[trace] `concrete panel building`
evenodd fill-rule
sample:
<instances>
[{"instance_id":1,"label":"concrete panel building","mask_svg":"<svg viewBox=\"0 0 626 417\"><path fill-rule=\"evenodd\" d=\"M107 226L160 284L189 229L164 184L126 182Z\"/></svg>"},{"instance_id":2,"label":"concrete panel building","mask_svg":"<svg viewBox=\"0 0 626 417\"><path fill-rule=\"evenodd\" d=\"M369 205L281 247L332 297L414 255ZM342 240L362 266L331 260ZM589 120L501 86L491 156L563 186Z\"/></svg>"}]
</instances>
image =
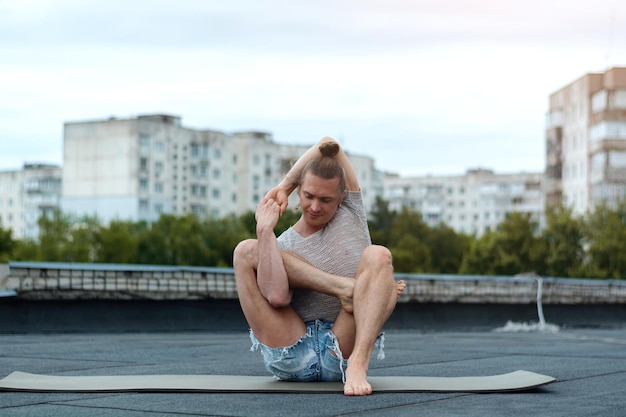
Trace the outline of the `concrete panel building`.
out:
<instances>
[{"instance_id":1,"label":"concrete panel building","mask_svg":"<svg viewBox=\"0 0 626 417\"><path fill-rule=\"evenodd\" d=\"M549 205L562 203L573 208L576 213L583 214L600 202L613 203L626 197L626 68L615 67L601 73L593 73L587 74L550 95L546 124L546 201Z\"/></svg>"},{"instance_id":2,"label":"concrete panel building","mask_svg":"<svg viewBox=\"0 0 626 417\"><path fill-rule=\"evenodd\" d=\"M425 222L431 226L443 223L460 233L481 235L489 230L496 230L500 222L504 220L508 213L515 212L528 213L541 227L544 222L544 206L542 186L543 173L498 174L486 169L471 169L463 175L453 176L437 176L409 177L387 176L384 197L389 203L389 209L400 210L405 207L421 212Z\"/></svg>"},{"instance_id":3,"label":"concrete panel building","mask_svg":"<svg viewBox=\"0 0 626 417\"><path fill-rule=\"evenodd\" d=\"M202 217L218 218L231 214L240 215L255 208L261 197L273 186L278 183L291 165L309 146L289 146L275 143L270 133L253 131L228 134L218 131L194 129L183 126L180 117L169 115L146 115L125 119L112 119L65 123L62 210L67 213L96 215L105 223L114 219L154 221L163 213L181 215L192 212ZM374 204L376 192L383 189L383 176L375 170L373 158L349 154L364 189L370 190L366 196L366 205Z\"/></svg>"},{"instance_id":4,"label":"concrete panel building","mask_svg":"<svg viewBox=\"0 0 626 417\"><path fill-rule=\"evenodd\" d=\"M13 239L25 239L29 238L36 239L39 235L38 221L41 216L50 215L60 207L62 170L59 166L48 164L25 164L22 170L0 171L0 225L5 229L11 229Z\"/></svg>"}]
</instances>

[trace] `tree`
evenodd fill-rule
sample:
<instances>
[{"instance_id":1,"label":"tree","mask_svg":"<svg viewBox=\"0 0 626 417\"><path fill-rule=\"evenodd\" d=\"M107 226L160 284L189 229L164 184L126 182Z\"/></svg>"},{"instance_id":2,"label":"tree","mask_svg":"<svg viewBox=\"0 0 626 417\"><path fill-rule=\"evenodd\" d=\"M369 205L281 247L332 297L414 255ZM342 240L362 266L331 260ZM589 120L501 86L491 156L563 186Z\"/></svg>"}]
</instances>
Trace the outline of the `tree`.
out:
<instances>
[{"instance_id":1,"label":"tree","mask_svg":"<svg viewBox=\"0 0 626 417\"><path fill-rule=\"evenodd\" d=\"M409 234L405 234L390 249L393 259L394 270L397 272L412 273L422 273L431 271L431 256L429 248L417 237Z\"/></svg>"},{"instance_id":2,"label":"tree","mask_svg":"<svg viewBox=\"0 0 626 417\"><path fill-rule=\"evenodd\" d=\"M62 214L60 211L56 211L50 216L41 216L38 221L39 229L40 261L59 262L67 261L64 257L65 248L69 241L70 232L73 222L71 216Z\"/></svg>"},{"instance_id":3,"label":"tree","mask_svg":"<svg viewBox=\"0 0 626 417\"><path fill-rule=\"evenodd\" d=\"M138 249L138 263L153 264L178 265L206 265L206 261L210 258L210 250L202 237L202 226L196 214L189 214L179 217L169 214L162 214L157 221L151 224L150 228L140 235Z\"/></svg>"},{"instance_id":4,"label":"tree","mask_svg":"<svg viewBox=\"0 0 626 417\"><path fill-rule=\"evenodd\" d=\"M432 267L430 272L455 274L459 272L462 262L464 254L470 246L470 237L466 235L457 233L451 228L442 223L430 229L426 237L425 244L429 249L431 256L431 263Z\"/></svg>"},{"instance_id":5,"label":"tree","mask_svg":"<svg viewBox=\"0 0 626 417\"><path fill-rule=\"evenodd\" d=\"M125 264L137 262L140 239L141 235L146 231L148 227L147 223L142 221L136 222L117 220L112 220L107 227L101 227L97 237L98 242L97 247L96 261L104 263L121 263Z\"/></svg>"},{"instance_id":6,"label":"tree","mask_svg":"<svg viewBox=\"0 0 626 417\"><path fill-rule=\"evenodd\" d=\"M41 247L40 243L33 239L23 239L17 241L13 254L12 259L16 261L31 261L36 262L42 260L41 253Z\"/></svg>"},{"instance_id":7,"label":"tree","mask_svg":"<svg viewBox=\"0 0 626 417\"><path fill-rule=\"evenodd\" d=\"M377 195L374 206L369 215L369 225L371 238L373 243L378 245L389 246L390 240L391 230L396 218L397 214L396 212L389 209L389 202Z\"/></svg>"},{"instance_id":8,"label":"tree","mask_svg":"<svg viewBox=\"0 0 626 417\"><path fill-rule=\"evenodd\" d=\"M582 271L582 267L585 253L584 252L583 242L585 237L585 232L583 223L581 219L574 217L573 210L560 205L546 209L546 226L542 233L542 239L545 245L546 252L545 257L545 274L554 277L570 277L579 275Z\"/></svg>"},{"instance_id":9,"label":"tree","mask_svg":"<svg viewBox=\"0 0 626 417\"><path fill-rule=\"evenodd\" d=\"M539 237L535 235L538 225L530 219L530 215L515 212L509 214L496 231L490 231L473 241L464 257L461 268L461 273L493 275L514 275L524 272L534 272L541 273L544 269L543 255L544 251L542 243Z\"/></svg>"},{"instance_id":10,"label":"tree","mask_svg":"<svg viewBox=\"0 0 626 417\"><path fill-rule=\"evenodd\" d=\"M588 243L587 258L582 270L582 275L591 278L607 278L622 279L626 278L626 202L622 201L612 208L605 204L601 204L595 207L594 211L588 215L586 234Z\"/></svg>"},{"instance_id":11,"label":"tree","mask_svg":"<svg viewBox=\"0 0 626 417\"><path fill-rule=\"evenodd\" d=\"M404 207L395 217L394 221L390 228L388 244L394 259L394 267L396 271L409 273L424 272L428 272L432 270L432 259L431 252L426 243L429 236L429 227L423 220L421 213Z\"/></svg>"},{"instance_id":12,"label":"tree","mask_svg":"<svg viewBox=\"0 0 626 417\"><path fill-rule=\"evenodd\" d=\"M100 223L97 216L90 216L86 215L77 219L71 218L70 222L71 226L69 232L69 237L65 240L65 245L62 249L62 259L66 262L95 262L99 248L98 238L100 231Z\"/></svg>"},{"instance_id":13,"label":"tree","mask_svg":"<svg viewBox=\"0 0 626 417\"><path fill-rule=\"evenodd\" d=\"M5 229L0 226L0 262L7 262L11 257L15 248L17 243L12 237L12 229Z\"/></svg>"},{"instance_id":14,"label":"tree","mask_svg":"<svg viewBox=\"0 0 626 417\"><path fill-rule=\"evenodd\" d=\"M223 267L232 266L233 262L233 251L236 245L243 239L250 237L240 218L233 216L228 216L220 219L206 220L202 226L201 233L204 243L209 250L209 258L204 261L204 265L218 266Z\"/></svg>"}]
</instances>

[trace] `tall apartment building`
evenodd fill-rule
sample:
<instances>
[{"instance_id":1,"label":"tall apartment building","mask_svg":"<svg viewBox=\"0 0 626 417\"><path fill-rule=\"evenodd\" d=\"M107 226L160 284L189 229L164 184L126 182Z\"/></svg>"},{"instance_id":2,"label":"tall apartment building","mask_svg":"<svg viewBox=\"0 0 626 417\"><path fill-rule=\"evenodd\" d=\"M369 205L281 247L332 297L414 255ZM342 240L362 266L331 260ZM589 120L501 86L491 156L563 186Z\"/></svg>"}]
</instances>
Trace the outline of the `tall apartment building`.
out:
<instances>
[{"instance_id":1,"label":"tall apartment building","mask_svg":"<svg viewBox=\"0 0 626 417\"><path fill-rule=\"evenodd\" d=\"M495 174L492 170L480 169L467 170L466 175L452 176L441 176L407 177L387 176L385 183L385 193L383 198L389 202L389 208L397 211L405 207L421 212L425 222L431 226L444 223L459 233L463 233L480 235L488 231L497 229L499 223L503 221L508 213L515 212L528 213L541 227L544 222L544 207L542 185L543 173Z\"/></svg>"},{"instance_id":2,"label":"tall apartment building","mask_svg":"<svg viewBox=\"0 0 626 417\"><path fill-rule=\"evenodd\" d=\"M550 95L546 124L546 203L550 205L562 203L572 208L577 213L582 214L602 201L610 203L626 197L626 68L615 67L602 73L590 73L571 83Z\"/></svg>"},{"instance_id":3,"label":"tall apartment building","mask_svg":"<svg viewBox=\"0 0 626 417\"><path fill-rule=\"evenodd\" d=\"M228 134L219 131L194 129L183 126L180 117L168 115L147 115L124 119L112 119L66 123L64 134L64 155L62 208L64 212L79 214L96 214L104 223L116 218L127 220L156 220L162 212L180 215L191 212L203 217L219 218L231 214L239 215L254 209L262 196L281 179L290 166L308 147L282 145L274 142L271 134L263 132L243 132ZM382 190L382 176L375 170L373 158L349 154L364 189L372 190L366 197L366 204L372 206L376 192Z\"/></svg>"},{"instance_id":4,"label":"tall apartment building","mask_svg":"<svg viewBox=\"0 0 626 417\"><path fill-rule=\"evenodd\" d=\"M39 234L38 220L41 216L50 214L60 208L61 178L61 168L57 166L48 164L25 164L22 170L0 171L0 225L5 229L11 229L13 238L16 239L37 238Z\"/></svg>"}]
</instances>

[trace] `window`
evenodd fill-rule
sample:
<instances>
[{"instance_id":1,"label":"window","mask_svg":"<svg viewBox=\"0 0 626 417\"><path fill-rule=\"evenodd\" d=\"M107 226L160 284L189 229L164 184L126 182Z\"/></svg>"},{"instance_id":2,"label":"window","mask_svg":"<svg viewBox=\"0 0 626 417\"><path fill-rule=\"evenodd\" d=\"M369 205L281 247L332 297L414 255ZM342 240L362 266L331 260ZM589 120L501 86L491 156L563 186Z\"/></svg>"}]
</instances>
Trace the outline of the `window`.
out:
<instances>
[{"instance_id":1,"label":"window","mask_svg":"<svg viewBox=\"0 0 626 417\"><path fill-rule=\"evenodd\" d=\"M149 151L150 149L150 136L147 134L141 133L139 138L140 144L140 149L143 151Z\"/></svg>"},{"instance_id":2,"label":"window","mask_svg":"<svg viewBox=\"0 0 626 417\"><path fill-rule=\"evenodd\" d=\"M609 165L610 167L619 168L626 168L626 152L620 151L611 151L609 154Z\"/></svg>"},{"instance_id":3,"label":"window","mask_svg":"<svg viewBox=\"0 0 626 417\"><path fill-rule=\"evenodd\" d=\"M191 186L191 194L195 196L201 197L205 197L206 195L206 186L202 185L197 185L195 184Z\"/></svg>"},{"instance_id":4,"label":"window","mask_svg":"<svg viewBox=\"0 0 626 417\"><path fill-rule=\"evenodd\" d=\"M599 141L605 139L626 139L626 121L604 121L590 127L589 134L591 142Z\"/></svg>"},{"instance_id":5,"label":"window","mask_svg":"<svg viewBox=\"0 0 626 417\"><path fill-rule=\"evenodd\" d=\"M208 155L209 150L208 148L208 144L202 144L192 143L190 146L190 154L192 158L206 158Z\"/></svg>"},{"instance_id":6,"label":"window","mask_svg":"<svg viewBox=\"0 0 626 417\"><path fill-rule=\"evenodd\" d=\"M156 161L154 165L154 172L156 176L159 176L163 171L163 163L159 161Z\"/></svg>"},{"instance_id":7,"label":"window","mask_svg":"<svg viewBox=\"0 0 626 417\"><path fill-rule=\"evenodd\" d=\"M205 212L205 207L201 205L193 204L192 204L190 208L193 213L200 217L204 216Z\"/></svg>"},{"instance_id":8,"label":"window","mask_svg":"<svg viewBox=\"0 0 626 417\"><path fill-rule=\"evenodd\" d=\"M155 182L154 187L154 192L158 194L164 193L163 192L163 183L159 182Z\"/></svg>"},{"instance_id":9,"label":"window","mask_svg":"<svg viewBox=\"0 0 626 417\"><path fill-rule=\"evenodd\" d=\"M626 90L622 89L618 89L620 90L616 90L610 95L609 104L610 108L613 109L626 109Z\"/></svg>"},{"instance_id":10,"label":"window","mask_svg":"<svg viewBox=\"0 0 626 417\"><path fill-rule=\"evenodd\" d=\"M148 180L144 178L140 179L140 185L139 183L140 189L140 191L144 192L148 191Z\"/></svg>"}]
</instances>

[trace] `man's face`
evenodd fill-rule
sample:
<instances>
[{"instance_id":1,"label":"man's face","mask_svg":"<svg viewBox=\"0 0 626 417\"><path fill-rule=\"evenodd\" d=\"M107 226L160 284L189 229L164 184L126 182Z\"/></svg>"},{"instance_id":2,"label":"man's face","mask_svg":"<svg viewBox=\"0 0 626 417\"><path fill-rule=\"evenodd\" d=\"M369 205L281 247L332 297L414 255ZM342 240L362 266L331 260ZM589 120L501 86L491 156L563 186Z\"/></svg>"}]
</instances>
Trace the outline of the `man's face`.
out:
<instances>
[{"instance_id":1,"label":"man's face","mask_svg":"<svg viewBox=\"0 0 626 417\"><path fill-rule=\"evenodd\" d=\"M300 205L303 214L303 218L307 225L315 231L322 229L332 218L335 214L341 201L341 195L339 191L339 178L329 179L324 179L310 173L306 173L304 177L299 191Z\"/></svg>"}]
</instances>

